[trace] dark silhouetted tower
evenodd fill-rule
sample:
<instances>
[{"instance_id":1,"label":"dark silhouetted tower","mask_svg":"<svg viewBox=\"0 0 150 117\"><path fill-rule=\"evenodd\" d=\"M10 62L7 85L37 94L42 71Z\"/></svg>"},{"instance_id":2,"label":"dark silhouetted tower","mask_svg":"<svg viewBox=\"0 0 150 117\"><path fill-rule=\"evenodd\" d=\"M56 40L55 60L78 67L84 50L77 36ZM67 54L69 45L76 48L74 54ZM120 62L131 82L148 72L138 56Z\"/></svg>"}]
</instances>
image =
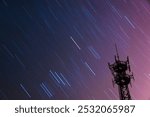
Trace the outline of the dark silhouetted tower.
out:
<instances>
[{"instance_id":1,"label":"dark silhouetted tower","mask_svg":"<svg viewBox=\"0 0 150 117\"><path fill-rule=\"evenodd\" d=\"M131 97L130 92L128 86L130 83L131 85L131 79L134 79L133 74L133 72L132 74L130 68L129 59L127 55L127 60L125 61L121 61L119 58L119 57L116 45L115 44L117 55L116 57L115 55L115 62L112 64L108 63L109 68L111 71L114 78L112 81L113 83L113 87L115 83L116 85L117 83L119 92L120 100L131 100Z\"/></svg>"}]
</instances>

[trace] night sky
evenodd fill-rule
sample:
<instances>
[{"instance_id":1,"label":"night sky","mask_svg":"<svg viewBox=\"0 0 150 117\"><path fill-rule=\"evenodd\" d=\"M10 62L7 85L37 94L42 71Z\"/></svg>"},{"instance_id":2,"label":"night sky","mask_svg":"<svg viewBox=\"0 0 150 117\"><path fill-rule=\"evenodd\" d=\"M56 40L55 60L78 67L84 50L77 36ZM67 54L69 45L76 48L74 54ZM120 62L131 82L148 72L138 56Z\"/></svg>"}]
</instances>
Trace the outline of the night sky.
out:
<instances>
[{"instance_id":1,"label":"night sky","mask_svg":"<svg viewBox=\"0 0 150 117\"><path fill-rule=\"evenodd\" d=\"M113 63L114 61L114 56L116 53L114 44L117 44L118 49L121 60L126 60L126 57L129 56L131 68L134 74L135 80L131 82L133 87L129 86L132 99L150 99L150 21L150 1L146 0L27 0L0 0L0 99L101 99L112 100L119 99L117 84L113 88L112 81L113 77L107 65L108 62Z\"/></svg>"}]
</instances>

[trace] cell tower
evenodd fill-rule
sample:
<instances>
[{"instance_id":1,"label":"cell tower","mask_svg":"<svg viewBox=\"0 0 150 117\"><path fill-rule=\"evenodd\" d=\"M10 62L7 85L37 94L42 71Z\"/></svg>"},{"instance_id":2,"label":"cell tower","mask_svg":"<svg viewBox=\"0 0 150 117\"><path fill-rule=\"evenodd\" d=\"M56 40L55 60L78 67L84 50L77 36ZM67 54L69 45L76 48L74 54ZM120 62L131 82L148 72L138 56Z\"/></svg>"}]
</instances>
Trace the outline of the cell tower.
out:
<instances>
[{"instance_id":1,"label":"cell tower","mask_svg":"<svg viewBox=\"0 0 150 117\"><path fill-rule=\"evenodd\" d=\"M132 72L131 74L131 71L129 62L129 58L127 55L127 60L125 61L121 61L119 58L118 49L117 51L117 46L115 45L116 50L117 54L117 56L115 56L115 62L112 64L108 63L109 68L111 71L114 78L112 81L113 83L113 87L116 83L118 86L119 93L120 99L121 100L131 100L131 97L130 92L128 87L129 83L131 86L131 79L134 79L133 74Z\"/></svg>"}]
</instances>

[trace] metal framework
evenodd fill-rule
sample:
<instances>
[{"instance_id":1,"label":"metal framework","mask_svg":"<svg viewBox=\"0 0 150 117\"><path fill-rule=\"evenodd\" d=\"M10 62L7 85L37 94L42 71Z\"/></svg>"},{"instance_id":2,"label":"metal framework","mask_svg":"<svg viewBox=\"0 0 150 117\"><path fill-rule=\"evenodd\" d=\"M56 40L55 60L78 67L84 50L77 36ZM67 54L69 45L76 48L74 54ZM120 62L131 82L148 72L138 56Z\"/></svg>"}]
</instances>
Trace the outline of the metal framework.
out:
<instances>
[{"instance_id":1,"label":"metal framework","mask_svg":"<svg viewBox=\"0 0 150 117\"><path fill-rule=\"evenodd\" d=\"M130 93L128 86L130 84L131 86L131 79L134 79L133 74L132 72L131 74L131 71L129 62L129 58L127 55L127 59L126 61L122 61L119 59L118 50L117 52L117 47L115 46L116 48L117 56L115 56L115 62L112 64L108 63L109 68L111 71L114 78L112 81L113 83L113 87L116 83L118 86L120 100L130 100L132 99Z\"/></svg>"}]
</instances>

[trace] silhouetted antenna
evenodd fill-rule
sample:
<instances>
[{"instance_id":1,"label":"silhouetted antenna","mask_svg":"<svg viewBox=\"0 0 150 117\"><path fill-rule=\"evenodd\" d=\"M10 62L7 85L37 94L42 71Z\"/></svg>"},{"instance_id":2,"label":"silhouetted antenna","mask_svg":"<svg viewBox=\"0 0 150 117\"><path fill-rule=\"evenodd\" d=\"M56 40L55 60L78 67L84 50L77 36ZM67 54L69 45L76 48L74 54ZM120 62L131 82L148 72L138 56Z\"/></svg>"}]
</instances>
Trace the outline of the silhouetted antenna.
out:
<instances>
[{"instance_id":1,"label":"silhouetted antenna","mask_svg":"<svg viewBox=\"0 0 150 117\"><path fill-rule=\"evenodd\" d=\"M129 57L126 58L128 59L124 61L120 60L119 59L118 49L117 48L116 44L115 42L115 47L117 55L115 57L115 62L111 64L109 62L108 65L110 70L111 70L113 77L114 77L112 81L114 87L115 83L116 84L118 85L118 89L119 95L121 100L130 100L132 99L130 93L128 86L130 84L131 86L131 79L134 79L133 74L134 73L131 73L130 65L129 61Z\"/></svg>"},{"instance_id":2,"label":"silhouetted antenna","mask_svg":"<svg viewBox=\"0 0 150 117\"><path fill-rule=\"evenodd\" d=\"M117 55L117 60L119 60L119 58L118 49L116 44L115 42L115 47Z\"/></svg>"}]
</instances>

